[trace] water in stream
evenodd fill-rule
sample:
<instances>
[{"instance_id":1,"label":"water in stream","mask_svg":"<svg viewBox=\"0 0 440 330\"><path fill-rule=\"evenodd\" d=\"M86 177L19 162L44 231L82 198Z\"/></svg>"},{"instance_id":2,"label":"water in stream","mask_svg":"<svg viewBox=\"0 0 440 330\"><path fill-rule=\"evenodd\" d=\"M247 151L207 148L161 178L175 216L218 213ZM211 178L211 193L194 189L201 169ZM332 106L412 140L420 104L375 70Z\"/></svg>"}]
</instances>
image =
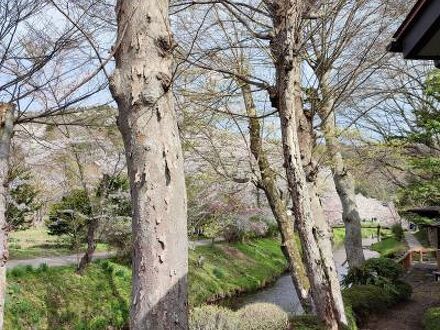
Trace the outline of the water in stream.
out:
<instances>
[{"instance_id":1,"label":"water in stream","mask_svg":"<svg viewBox=\"0 0 440 330\"><path fill-rule=\"evenodd\" d=\"M277 305L287 312L289 313L302 314L303 312L298 299L291 279L289 275L284 275L276 281L275 284L252 294L247 294L229 299L221 304L225 305L233 309L239 309L245 305L257 302L271 303ZM338 246L333 252L338 274L341 280L347 271L346 256L344 246ZM367 259L379 256L377 252L369 250L368 247L378 241L375 239L363 239L364 250L364 254Z\"/></svg>"}]
</instances>

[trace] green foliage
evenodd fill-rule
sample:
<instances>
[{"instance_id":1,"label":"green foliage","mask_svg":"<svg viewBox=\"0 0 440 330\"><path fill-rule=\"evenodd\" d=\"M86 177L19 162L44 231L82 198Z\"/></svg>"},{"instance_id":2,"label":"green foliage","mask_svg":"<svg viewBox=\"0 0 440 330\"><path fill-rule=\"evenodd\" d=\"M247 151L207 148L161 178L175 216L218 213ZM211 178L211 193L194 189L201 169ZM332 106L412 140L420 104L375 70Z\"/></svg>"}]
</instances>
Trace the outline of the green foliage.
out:
<instances>
[{"instance_id":1,"label":"green foliage","mask_svg":"<svg viewBox=\"0 0 440 330\"><path fill-rule=\"evenodd\" d=\"M105 226L101 226L101 240L114 244L118 247L123 244L123 247L130 246L131 237L127 229L128 227L131 215L131 206L129 192L129 184L128 179L124 176L119 175L117 176L104 176L92 195L83 190L73 190L68 195L64 196L60 202L53 204L49 212L49 218L46 223L49 235L54 235L61 236L65 235L69 237L73 246L77 247L84 241L87 228L92 218L96 218L105 219Z\"/></svg>"},{"instance_id":2,"label":"green foliage","mask_svg":"<svg viewBox=\"0 0 440 330\"><path fill-rule=\"evenodd\" d=\"M280 242L276 239L260 239L245 243L237 242L230 244L216 244L212 246L200 246L190 253L189 260L189 304L193 306L197 306L205 302L211 302L223 298L232 296L239 292L249 292L254 291L279 277L287 268L287 262L280 248ZM203 267L199 267L198 262L199 256L204 257Z\"/></svg>"},{"instance_id":3,"label":"green foliage","mask_svg":"<svg viewBox=\"0 0 440 330\"><path fill-rule=\"evenodd\" d=\"M440 307L436 307L434 308L430 308L426 311L424 315L423 320L424 329L427 330L440 330Z\"/></svg>"},{"instance_id":4,"label":"green foliage","mask_svg":"<svg viewBox=\"0 0 440 330\"><path fill-rule=\"evenodd\" d=\"M373 258L368 260L360 267L350 269L345 277L344 276L343 284L347 286L354 285L366 285L370 284L382 287L386 287L392 285L403 273L403 268L399 264L388 258L380 257L382 258Z\"/></svg>"},{"instance_id":5,"label":"green foliage","mask_svg":"<svg viewBox=\"0 0 440 330\"><path fill-rule=\"evenodd\" d=\"M415 128L406 138L407 144L412 145L417 144L425 147L426 152L419 152L408 154L408 165L412 174L407 178L408 183L406 187L400 191L400 201L402 205L438 205L440 202L440 159L435 152L429 152L430 149L434 150L438 150L439 146L440 126L440 112L437 105L440 100L439 70L434 70L428 77L425 82L425 86L424 96L427 100L427 106L414 109L414 114L416 119L414 124ZM417 149L424 150L422 147Z\"/></svg>"},{"instance_id":6,"label":"green foliage","mask_svg":"<svg viewBox=\"0 0 440 330\"><path fill-rule=\"evenodd\" d=\"M407 249L407 247L404 242L400 241L399 241L393 237L389 237L371 245L371 249L379 253L383 257L392 258L400 255L404 253Z\"/></svg>"},{"instance_id":7,"label":"green foliage","mask_svg":"<svg viewBox=\"0 0 440 330\"><path fill-rule=\"evenodd\" d=\"M391 228L392 234L393 232L394 238L398 241L402 241L404 237L404 231L401 224L399 223L395 223Z\"/></svg>"},{"instance_id":8,"label":"green foliage","mask_svg":"<svg viewBox=\"0 0 440 330\"><path fill-rule=\"evenodd\" d=\"M8 174L9 188L9 197L10 197L6 213L6 219L13 230L22 230L28 228L32 223L32 215L41 208L42 204L38 197L40 192L32 181L33 178L30 170L22 166L16 166L11 168Z\"/></svg>"},{"instance_id":9,"label":"green foliage","mask_svg":"<svg viewBox=\"0 0 440 330\"><path fill-rule=\"evenodd\" d=\"M301 315L297 316L293 316L290 320L290 324L292 325L292 329L299 330L325 330L325 327L319 322L318 318L314 315ZM353 330L357 330L356 328L354 329L350 329Z\"/></svg>"},{"instance_id":10,"label":"green foliage","mask_svg":"<svg viewBox=\"0 0 440 330\"><path fill-rule=\"evenodd\" d=\"M332 240L334 246L338 246L342 245L345 239L345 228L333 228L332 233L333 233ZM363 228L362 227L361 232L363 238L367 238L376 237L377 235L377 228ZM380 228L380 236L383 237L389 235L389 229ZM371 222L364 222L361 226L368 227L377 226L377 223Z\"/></svg>"},{"instance_id":11,"label":"green foliage","mask_svg":"<svg viewBox=\"0 0 440 330\"><path fill-rule=\"evenodd\" d=\"M279 307L275 305L266 303L255 303L253 304L247 305L238 311L239 318L240 322L239 330L286 330L288 327L288 316L286 312Z\"/></svg>"},{"instance_id":12,"label":"green foliage","mask_svg":"<svg viewBox=\"0 0 440 330\"><path fill-rule=\"evenodd\" d=\"M92 214L91 203L85 190L73 190L71 193L63 197L61 201L52 205L49 211L49 217L46 223L49 235L56 235L58 236L65 235L71 238L71 242L73 246L77 246L84 241L88 220Z\"/></svg>"},{"instance_id":13,"label":"green foliage","mask_svg":"<svg viewBox=\"0 0 440 330\"><path fill-rule=\"evenodd\" d=\"M391 286L384 288L383 287L369 284L367 285L354 285L351 287L343 290L343 296L345 304L351 308L359 324L363 323L369 315L376 314L385 313L389 308L398 303L409 299L412 293L411 286L406 283L398 281Z\"/></svg>"},{"instance_id":14,"label":"green foliage","mask_svg":"<svg viewBox=\"0 0 440 330\"><path fill-rule=\"evenodd\" d=\"M362 267L350 269L343 281L343 284L349 287L343 290L343 295L347 308L350 308L359 322L364 321L366 317L372 314L381 313L385 311L390 307L398 302L408 300L412 293L412 289L409 284L401 281L399 279L403 273L403 268L398 264L387 258L374 258L366 261Z\"/></svg>"},{"instance_id":15,"label":"green foliage","mask_svg":"<svg viewBox=\"0 0 440 330\"><path fill-rule=\"evenodd\" d=\"M88 329L120 329L126 326L129 312L128 308L131 291L131 268L108 260L93 262L82 276L75 275L74 267L48 267L44 265L37 268L27 267L17 267L7 271L8 282L5 329ZM280 249L280 241L273 239L260 239L247 244L239 243L196 247L194 251L190 251L189 270L189 301L191 306L197 305L223 297L260 288L284 273L287 267L287 263ZM203 269L197 266L197 257L202 254L206 259Z\"/></svg>"},{"instance_id":16,"label":"green foliage","mask_svg":"<svg viewBox=\"0 0 440 330\"><path fill-rule=\"evenodd\" d=\"M73 267L61 267L49 268L45 267L33 268L19 267L8 271L8 287L5 317L5 329L77 329L104 330L110 327L119 329L125 326L128 321L131 271L127 268L110 262L105 272L100 264L92 264L82 276L76 276ZM117 276L115 272L122 272L124 277ZM19 292L14 288L19 288Z\"/></svg>"},{"instance_id":17,"label":"green foliage","mask_svg":"<svg viewBox=\"0 0 440 330\"><path fill-rule=\"evenodd\" d=\"M362 323L369 315L373 314L382 313L393 305L393 297L380 287L373 285L355 285L344 290L343 295L345 303L351 307L358 321Z\"/></svg>"}]
</instances>

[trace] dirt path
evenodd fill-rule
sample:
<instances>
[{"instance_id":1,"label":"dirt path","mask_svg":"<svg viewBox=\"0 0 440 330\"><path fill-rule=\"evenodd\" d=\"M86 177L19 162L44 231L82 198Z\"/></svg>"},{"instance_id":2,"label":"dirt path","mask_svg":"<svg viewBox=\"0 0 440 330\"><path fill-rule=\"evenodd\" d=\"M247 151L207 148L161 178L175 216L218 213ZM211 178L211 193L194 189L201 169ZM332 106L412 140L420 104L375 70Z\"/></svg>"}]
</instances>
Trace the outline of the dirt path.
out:
<instances>
[{"instance_id":1,"label":"dirt path","mask_svg":"<svg viewBox=\"0 0 440 330\"><path fill-rule=\"evenodd\" d=\"M64 266L78 263L83 254L79 254L69 255L64 256L42 257L35 258L29 259L25 259L9 260L7 263L7 269L11 269L17 266L28 266L37 267L43 264L50 266ZM198 240L196 241L190 241L189 244L190 248L194 248L198 246L206 246L212 244L212 240ZM115 254L111 252L95 252L93 258L94 260L101 259L106 259L111 257ZM221 238L218 238L214 240L217 243L221 242L225 239Z\"/></svg>"},{"instance_id":2,"label":"dirt path","mask_svg":"<svg viewBox=\"0 0 440 330\"><path fill-rule=\"evenodd\" d=\"M440 282L435 282L432 273L436 268L436 265L422 264L416 264L409 274L407 274L405 280L410 283L413 288L413 294L410 301L399 305L380 316L372 317L366 325L360 329L367 330L423 330L422 320L425 310L431 307L440 306Z\"/></svg>"},{"instance_id":3,"label":"dirt path","mask_svg":"<svg viewBox=\"0 0 440 330\"><path fill-rule=\"evenodd\" d=\"M48 257L42 257L31 259L16 260L12 260L8 261L7 265L7 269L13 268L17 266L25 266L29 265L34 267L38 267L42 264L46 264L49 266L63 266L78 263L83 254L75 255L62 256ZM105 259L111 257L113 254L110 252L96 252L93 258L94 260L99 259Z\"/></svg>"}]
</instances>

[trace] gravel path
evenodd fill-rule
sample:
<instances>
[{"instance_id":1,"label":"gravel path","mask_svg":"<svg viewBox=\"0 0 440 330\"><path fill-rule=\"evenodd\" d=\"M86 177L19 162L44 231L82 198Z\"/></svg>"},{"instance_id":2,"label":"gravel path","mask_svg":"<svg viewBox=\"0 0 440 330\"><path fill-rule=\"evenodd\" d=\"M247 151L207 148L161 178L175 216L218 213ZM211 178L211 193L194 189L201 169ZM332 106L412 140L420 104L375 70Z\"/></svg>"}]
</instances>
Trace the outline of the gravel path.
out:
<instances>
[{"instance_id":1,"label":"gravel path","mask_svg":"<svg viewBox=\"0 0 440 330\"><path fill-rule=\"evenodd\" d=\"M80 255L75 254L75 255L62 256L50 257L43 257L31 259L17 260L12 260L8 261L7 265L7 269L13 268L17 266L25 266L29 265L34 267L38 267L42 264L45 264L49 266L62 266L74 264L77 264L81 258L83 254L78 254ZM93 258L94 260L99 259L105 259L110 257L114 254L110 252L96 252Z\"/></svg>"},{"instance_id":2,"label":"gravel path","mask_svg":"<svg viewBox=\"0 0 440 330\"><path fill-rule=\"evenodd\" d=\"M29 266L37 267L43 264L50 266L63 266L67 265L78 264L83 254L76 254L64 256L44 257L40 257L31 259L9 260L7 264L7 269L13 268L17 266ZM212 244L212 240L205 240L189 241L189 247L193 249L198 246L206 246ZM111 257L115 254L111 252L95 252L93 258L94 260L99 259L106 259ZM217 243L224 241L224 238L216 238L215 241Z\"/></svg>"}]
</instances>

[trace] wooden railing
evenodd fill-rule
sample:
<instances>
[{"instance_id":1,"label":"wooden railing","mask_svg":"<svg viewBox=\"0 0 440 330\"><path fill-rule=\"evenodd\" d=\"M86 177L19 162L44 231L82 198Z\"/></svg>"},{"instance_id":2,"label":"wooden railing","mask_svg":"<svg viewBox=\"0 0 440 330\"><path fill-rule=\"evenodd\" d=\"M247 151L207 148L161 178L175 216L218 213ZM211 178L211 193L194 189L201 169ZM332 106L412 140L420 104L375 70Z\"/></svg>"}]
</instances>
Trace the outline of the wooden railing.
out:
<instances>
[{"instance_id":1,"label":"wooden railing","mask_svg":"<svg viewBox=\"0 0 440 330\"><path fill-rule=\"evenodd\" d=\"M414 255L419 255L419 262L424 262L425 258L425 256L429 253L436 252L437 256L436 258L438 263L439 261L439 252L437 249L429 248L419 248L415 249L410 249L403 255L394 260L401 265L405 270L409 270L411 267L414 259Z\"/></svg>"}]
</instances>

